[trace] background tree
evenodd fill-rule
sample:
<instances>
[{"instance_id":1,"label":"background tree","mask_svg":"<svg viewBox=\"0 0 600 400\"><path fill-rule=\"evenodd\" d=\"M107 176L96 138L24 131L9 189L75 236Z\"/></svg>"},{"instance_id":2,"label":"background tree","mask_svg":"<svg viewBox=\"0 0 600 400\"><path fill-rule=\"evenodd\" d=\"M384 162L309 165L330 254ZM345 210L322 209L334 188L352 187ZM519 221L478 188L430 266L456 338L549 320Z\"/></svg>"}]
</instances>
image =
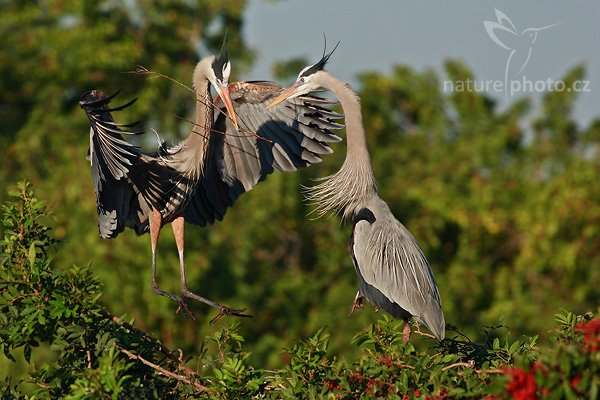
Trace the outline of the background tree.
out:
<instances>
[{"instance_id":1,"label":"background tree","mask_svg":"<svg viewBox=\"0 0 600 400\"><path fill-rule=\"evenodd\" d=\"M526 98L501 111L486 94L471 92L442 93L439 73L396 66L390 74L365 72L358 78L367 138L382 197L422 245L438 280L447 321L476 340L483 340L482 325L494 325L501 318L514 334L538 334L544 343L558 308L568 308L580 314L596 307L600 296L599 247L600 190L597 183L600 120L581 128L570 115L577 92L548 92L538 110ZM81 93L96 87L109 93L123 88L123 98L140 97L138 103L117 116L121 121L144 120L147 134L138 144L156 149L153 128L169 141L185 136L191 127L177 117L192 114L194 97L181 87L163 79L148 79L125 73L141 65L190 85L194 65L202 55L220 50L225 30L235 75L241 78L253 55L242 38L244 1L183 1L153 2L107 1L78 3L53 0L27 2L5 1L0 11L0 31L6 42L20 44L0 48L0 160L0 184L6 189L21 177L29 178L53 211L54 236L61 242L55 258L59 265L90 265L105 288L100 301L115 314L134 317L139 328L161 339L166 346L197 354L202 351L202 338L228 325L228 321L209 327L214 311L200 305L193 305L198 321L187 321L175 314L172 302L153 295L150 288L150 240L128 231L112 242L98 238L94 195L87 161L88 125L77 103ZM340 229L338 216L314 221L306 217L312 208L301 200L299 186L338 170L344 157L344 143L322 165L292 174L274 174L238 201L222 222L211 227L190 229L185 243L190 288L228 305L248 308L256 317L241 323L239 329L256 364L268 369L282 365L291 357L281 351L296 339L308 337L324 326L331 326L330 351L350 360L360 354L348 338L381 316L369 308L347 317L357 284L347 251L349 229ZM170 291L178 291L177 260L173 239L165 230L158 254L162 269L161 286ZM466 66L450 60L445 65L446 78L455 81L474 77ZM293 60L276 70L279 77L295 76L299 60ZM567 84L584 76L583 68L577 66L563 78Z\"/></svg>"}]
</instances>

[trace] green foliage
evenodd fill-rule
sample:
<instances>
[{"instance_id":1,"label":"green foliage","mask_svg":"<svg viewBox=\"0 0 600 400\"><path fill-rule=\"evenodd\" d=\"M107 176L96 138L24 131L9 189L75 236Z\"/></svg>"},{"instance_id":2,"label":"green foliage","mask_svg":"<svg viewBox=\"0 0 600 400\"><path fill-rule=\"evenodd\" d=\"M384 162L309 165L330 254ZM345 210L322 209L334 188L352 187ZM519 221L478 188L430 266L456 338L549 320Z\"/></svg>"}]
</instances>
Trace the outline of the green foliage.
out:
<instances>
[{"instance_id":1,"label":"green foliage","mask_svg":"<svg viewBox=\"0 0 600 400\"><path fill-rule=\"evenodd\" d=\"M422 342L423 350L418 350L411 343L403 344L402 322L385 317L355 335L353 342L361 353L354 363L330 354L329 334L324 328L288 348L286 365L279 370L269 371L251 366L250 354L241 348L245 340L240 334L237 322L205 338L199 357L184 360L182 352L173 352L158 340L110 313L98 303L101 287L97 278L88 267L74 267L64 270L57 266L50 255L56 245L43 221L47 214L43 203L35 199L29 182L20 182L11 194L15 199L2 206L4 233L2 248L0 287L0 344L4 358L15 362L14 353L20 349L29 368L26 377L8 375L0 393L3 398L57 398L76 399L99 398L216 398L225 399L270 398L276 399L319 398L369 399L374 398L496 398L597 398L600 380L600 321L591 313L578 316L565 311L555 317L558 323L551 348L538 349L536 336L513 341L507 336L501 339L503 326L486 329L484 343L475 343L457 332L438 344L418 330L412 340ZM45 363L35 363L36 353L45 347L52 355ZM188 363L197 363L200 373L190 369Z\"/></svg>"},{"instance_id":2,"label":"green foliage","mask_svg":"<svg viewBox=\"0 0 600 400\"><path fill-rule=\"evenodd\" d=\"M215 391L211 393L211 397L216 398L228 399L235 398L250 398L260 393L265 385L262 377L265 372L260 369L256 369L249 367L247 361L250 354L241 350L244 339L238 332L238 323L233 323L232 325L206 338L207 340L215 343L219 357L211 362L211 356L204 355L203 364L212 365L212 374L214 378L210 381L214 384Z\"/></svg>"},{"instance_id":3,"label":"green foliage","mask_svg":"<svg viewBox=\"0 0 600 400\"><path fill-rule=\"evenodd\" d=\"M181 348L184 354L206 354L198 362L202 375L214 379L213 368L229 371L223 380L255 382L259 372L288 367L293 354L281 352L296 339L309 337L326 326L327 356L321 359L324 365L352 365L364 356L363 348L352 344L351 337L366 326L377 326L380 316L369 306L349 317L348 312L357 286L347 247L350 230L337 216L316 220L307 217L312 207L303 202L298 188L337 170L346 154L343 141L320 165L294 173L273 175L237 201L221 223L208 227L187 226L185 249L188 284L193 291L234 308L247 308L255 317L234 328L245 339L244 350L225 351L234 361L222 368L225 359L211 355L216 342L209 340L229 324L225 319L210 327L215 311L199 304L191 305L198 321L184 320L171 300L153 295L150 284L150 248L148 236L137 237L129 230L110 241L98 238L95 198L86 153L89 143L87 120L77 104L81 92L95 88L111 93L123 88L122 100L139 97L135 106L115 115L119 122L144 121L145 136L135 143L148 150L157 149L152 129L171 142L188 134L191 127L176 116L189 117L193 111L194 97L181 87L163 79L150 79L126 73L141 65L190 85L193 68L199 57L220 50L226 29L234 76L241 79L253 56L243 37L245 1L202 0L148 1L106 0L93 2L8 0L0 9L0 35L8 45L0 48L0 189L0 200L6 200L7 189L22 177L34 182L37 194L51 206L53 234L60 242L60 252L51 252L52 240L36 227L29 237L5 245L20 258L2 258L20 271L17 280L30 282L31 264L53 270L44 276L55 290L47 298L30 295L22 299L31 311L14 325L24 327L29 336L15 336L10 353L18 362L0 361L0 375L27 376L26 348L31 348L31 361L40 367L55 362L56 354L39 340L55 340L51 325L65 318L74 322L82 309L98 307L137 321L137 325L170 348ZM526 98L516 100L502 110L485 92L443 92L443 80L457 81L475 78L467 66L457 61L446 61L443 73L397 65L388 73L361 73L358 84L370 153L381 195L402 223L414 234L431 264L439 286L446 320L479 345L470 345L467 339L444 344L444 349L462 362L481 361L475 368L485 368L485 356L513 363L513 356L492 351L496 337L504 349L503 337L535 336L540 346L554 346L552 315L562 308L581 314L597 307L600 296L600 188L598 184L600 120L585 126L576 122L571 112L577 101L577 91L547 92L538 107ZM179 291L178 260L172 233L165 228L158 247L158 279L164 290ZM72 300L69 285L78 287L73 293L101 292L93 286L100 283L103 295L88 305ZM283 60L275 70L280 79L298 74L300 60ZM529 362L537 356L526 339L513 350ZM98 355L94 360L108 369L113 360L130 364L119 349L115 360ZM575 67L562 78L568 84L585 76L583 67ZM510 326L510 331L482 327L500 322ZM416 353L428 350L426 340L414 343ZM17 289L35 294L28 282ZM102 374L88 377L97 387ZM335 74L335 53L328 68ZM529 363L516 365L529 372ZM132 375L127 371L113 380ZM324 388L311 386L317 394Z\"/></svg>"},{"instance_id":4,"label":"green foliage","mask_svg":"<svg viewBox=\"0 0 600 400\"><path fill-rule=\"evenodd\" d=\"M11 384L9 380L3 390L3 397L20 393L21 386L33 385L36 398L113 398L130 397L134 394L142 398L157 398L159 393L169 393L178 397L184 397L200 384L196 374L186 367L188 387L182 387L158 374L153 375L151 367L139 361L143 359L162 367L165 371L183 369L181 363L159 342L110 314L98 304L102 286L88 267L74 266L66 270L57 268L50 254L55 243L49 234L49 229L41 222L46 213L44 204L34 197L29 182L19 182L17 191L10 193L16 200L3 205L4 238L0 244L2 249L0 284L0 347L5 357L15 362L14 352L21 351L26 363L30 365L29 376ZM37 367L33 354L38 347L49 349L53 356ZM138 359L135 364L129 359Z\"/></svg>"}]
</instances>

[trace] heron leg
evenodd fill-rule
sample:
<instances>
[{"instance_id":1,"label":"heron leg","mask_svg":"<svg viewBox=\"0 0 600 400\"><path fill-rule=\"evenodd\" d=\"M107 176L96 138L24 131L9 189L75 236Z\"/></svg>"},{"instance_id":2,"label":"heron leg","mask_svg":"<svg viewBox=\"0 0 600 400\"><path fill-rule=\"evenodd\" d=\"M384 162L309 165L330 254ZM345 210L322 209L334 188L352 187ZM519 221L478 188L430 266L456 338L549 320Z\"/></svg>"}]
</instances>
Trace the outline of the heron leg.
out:
<instances>
[{"instance_id":1,"label":"heron leg","mask_svg":"<svg viewBox=\"0 0 600 400\"><path fill-rule=\"evenodd\" d=\"M189 315L193 320L195 318L181 297L171 293L161 290L158 286L156 275L156 250L162 224L162 216L159 211L153 210L149 219L152 254L152 289L155 294L170 298L178 302L179 306L177 312L183 311L185 315Z\"/></svg>"},{"instance_id":2,"label":"heron leg","mask_svg":"<svg viewBox=\"0 0 600 400\"><path fill-rule=\"evenodd\" d=\"M230 308L214 302L208 299L198 295L189 290L187 286L186 279L184 259L184 225L185 221L183 216L181 216L172 221L172 226L178 250L180 265L180 270L181 288L182 294L186 297L199 301L219 310L219 314L214 319L210 321L211 324L215 322L223 316L228 316L251 317L251 315L244 314L245 309L239 310Z\"/></svg>"},{"instance_id":3,"label":"heron leg","mask_svg":"<svg viewBox=\"0 0 600 400\"><path fill-rule=\"evenodd\" d=\"M403 340L404 344L407 344L409 342L411 334L411 328L408 320L405 320L404 323L403 336Z\"/></svg>"},{"instance_id":4,"label":"heron leg","mask_svg":"<svg viewBox=\"0 0 600 400\"><path fill-rule=\"evenodd\" d=\"M361 291L357 291L357 292L354 299L350 313L352 315L355 310L355 309L363 307L364 297L360 292Z\"/></svg>"}]
</instances>

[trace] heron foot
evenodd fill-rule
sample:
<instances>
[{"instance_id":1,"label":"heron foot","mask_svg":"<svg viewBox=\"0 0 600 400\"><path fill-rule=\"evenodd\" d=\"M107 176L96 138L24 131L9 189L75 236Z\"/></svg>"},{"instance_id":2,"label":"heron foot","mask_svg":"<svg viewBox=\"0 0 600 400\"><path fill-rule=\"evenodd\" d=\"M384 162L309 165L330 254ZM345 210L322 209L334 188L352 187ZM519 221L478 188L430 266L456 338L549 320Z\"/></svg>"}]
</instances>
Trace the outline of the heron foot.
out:
<instances>
[{"instance_id":1,"label":"heron foot","mask_svg":"<svg viewBox=\"0 0 600 400\"><path fill-rule=\"evenodd\" d=\"M350 313L351 316L355 310L355 309L359 308L363 308L364 304L364 296L361 295L359 290L357 293L354 299Z\"/></svg>"},{"instance_id":2,"label":"heron foot","mask_svg":"<svg viewBox=\"0 0 600 400\"><path fill-rule=\"evenodd\" d=\"M177 301L178 301L179 305L175 313L178 314L179 312L183 312L182 313L187 320L188 316L191 319L195 321L196 319L195 315L193 313L182 298L178 297Z\"/></svg>"},{"instance_id":3,"label":"heron foot","mask_svg":"<svg viewBox=\"0 0 600 400\"><path fill-rule=\"evenodd\" d=\"M247 314L245 314L246 309L233 309L228 307L222 306L221 306L219 310L219 312L210 322L210 324L214 324L216 322L224 316L234 316L247 318L251 318L254 316Z\"/></svg>"},{"instance_id":4,"label":"heron foot","mask_svg":"<svg viewBox=\"0 0 600 400\"><path fill-rule=\"evenodd\" d=\"M195 316L191 311L183 299L183 298L172 293L167 292L160 289L158 287L154 282L152 288L155 294L170 298L178 303L178 307L175 313L183 312L184 317L188 317L193 320L197 320Z\"/></svg>"},{"instance_id":5,"label":"heron foot","mask_svg":"<svg viewBox=\"0 0 600 400\"><path fill-rule=\"evenodd\" d=\"M219 312L216 317L211 320L210 324L214 323L224 316L234 316L250 318L253 316L245 314L246 309L233 309L214 302L208 299L198 295L190 291L186 286L182 286L182 292L184 296L206 304L210 306L219 310Z\"/></svg>"}]
</instances>

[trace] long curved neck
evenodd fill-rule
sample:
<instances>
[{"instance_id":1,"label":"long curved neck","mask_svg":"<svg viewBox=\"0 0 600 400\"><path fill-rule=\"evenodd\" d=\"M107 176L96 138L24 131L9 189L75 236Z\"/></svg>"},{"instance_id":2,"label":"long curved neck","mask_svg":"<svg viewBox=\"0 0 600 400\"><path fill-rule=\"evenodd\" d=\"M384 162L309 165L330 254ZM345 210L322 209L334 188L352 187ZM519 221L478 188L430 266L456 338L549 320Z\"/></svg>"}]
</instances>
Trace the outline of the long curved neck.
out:
<instances>
[{"instance_id":1,"label":"long curved neck","mask_svg":"<svg viewBox=\"0 0 600 400\"><path fill-rule=\"evenodd\" d=\"M344 113L346 126L347 144L346 164L351 160L361 165L372 172L369 154L366 141L362 118L362 114L359 97L357 95L347 83L339 80L325 71L321 71L319 77L319 83L324 87L330 90L339 100Z\"/></svg>"},{"instance_id":2,"label":"long curved neck","mask_svg":"<svg viewBox=\"0 0 600 400\"><path fill-rule=\"evenodd\" d=\"M308 199L314 201L318 204L316 211L319 215L335 210L343 210L344 218L351 218L358 213L377 192L376 185L366 141L359 98L349 85L339 80L325 71L320 71L315 78L318 84L333 92L341 103L345 117L347 141L347 151L345 161L338 172L326 178L323 182L309 190Z\"/></svg>"},{"instance_id":3,"label":"long curved neck","mask_svg":"<svg viewBox=\"0 0 600 400\"><path fill-rule=\"evenodd\" d=\"M203 172L205 158L210 137L214 110L213 101L210 92L210 82L203 76L194 76L194 87L196 95L195 120L190 133L186 139L178 145L177 151L173 154L172 161L176 169L191 178L199 178Z\"/></svg>"},{"instance_id":4,"label":"long curved neck","mask_svg":"<svg viewBox=\"0 0 600 400\"><path fill-rule=\"evenodd\" d=\"M197 150L204 150L208 143L212 126L214 108L213 101L210 91L210 84L207 78L198 80L200 82L194 82L194 87L196 95L195 122L192 131L185 142L189 142L194 145Z\"/></svg>"}]
</instances>

